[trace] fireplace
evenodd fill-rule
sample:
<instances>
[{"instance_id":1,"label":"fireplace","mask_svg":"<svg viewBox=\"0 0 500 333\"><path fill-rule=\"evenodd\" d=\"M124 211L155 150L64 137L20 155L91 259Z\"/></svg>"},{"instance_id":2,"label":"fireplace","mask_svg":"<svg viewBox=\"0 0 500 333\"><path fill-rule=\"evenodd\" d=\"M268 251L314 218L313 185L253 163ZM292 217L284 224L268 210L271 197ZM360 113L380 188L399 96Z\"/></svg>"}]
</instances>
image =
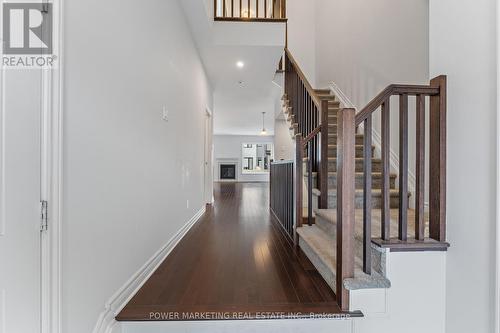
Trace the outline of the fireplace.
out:
<instances>
[{"instance_id":1,"label":"fireplace","mask_svg":"<svg viewBox=\"0 0 500 333\"><path fill-rule=\"evenodd\" d=\"M236 164L220 164L220 179L223 180L236 180Z\"/></svg>"}]
</instances>

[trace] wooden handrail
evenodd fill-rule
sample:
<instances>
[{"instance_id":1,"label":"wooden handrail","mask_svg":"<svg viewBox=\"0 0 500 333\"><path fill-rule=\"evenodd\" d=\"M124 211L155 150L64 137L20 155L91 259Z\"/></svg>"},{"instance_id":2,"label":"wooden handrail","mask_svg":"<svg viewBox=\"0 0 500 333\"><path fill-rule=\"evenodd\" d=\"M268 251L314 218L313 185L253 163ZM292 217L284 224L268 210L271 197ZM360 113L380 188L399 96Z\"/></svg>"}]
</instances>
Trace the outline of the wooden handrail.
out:
<instances>
[{"instance_id":1,"label":"wooden handrail","mask_svg":"<svg viewBox=\"0 0 500 333\"><path fill-rule=\"evenodd\" d=\"M300 68L300 67L297 62L292 55L289 49L285 47L285 52L287 57L297 73L300 79L303 83L308 93L311 97L316 107L319 109L321 108L321 102L305 75Z\"/></svg>"},{"instance_id":2,"label":"wooden handrail","mask_svg":"<svg viewBox=\"0 0 500 333\"><path fill-rule=\"evenodd\" d=\"M321 129L322 131L322 127L321 125L317 127L303 140L303 146L306 147L309 142L310 141L315 138L319 133L320 135Z\"/></svg>"},{"instance_id":3,"label":"wooden handrail","mask_svg":"<svg viewBox=\"0 0 500 333\"><path fill-rule=\"evenodd\" d=\"M363 157L363 269L366 274L371 274L371 248L372 242L382 247L396 249L400 251L444 251L449 246L446 240L446 76L440 76L431 80L430 85L390 85L379 94L354 116L354 109L341 109L337 117L338 124L337 153L337 277L337 297L342 310L348 309L348 293L343 287L343 281L354 274L354 253L352 245L354 241L355 205L354 191L355 169L355 135L357 126L364 124ZM381 109L381 140L382 178L381 183L382 201L380 238L372 239L372 139L373 113ZM399 96L399 182L397 238L391 237L391 196L390 192L391 124L391 96ZM415 234L411 240L408 234L408 188L409 156L408 152L409 140L409 96L416 96L416 181ZM426 156L425 131L425 97L430 97L429 144L429 237L425 237L424 203L425 195L425 160Z\"/></svg>"},{"instance_id":4,"label":"wooden handrail","mask_svg":"<svg viewBox=\"0 0 500 333\"><path fill-rule=\"evenodd\" d=\"M439 94L439 88L423 85L398 85L392 84L385 89L356 114L356 126L358 126L366 120L370 114L377 110L388 98L394 95L399 95L406 94L410 96L424 95L429 96L434 96Z\"/></svg>"},{"instance_id":5,"label":"wooden handrail","mask_svg":"<svg viewBox=\"0 0 500 333\"><path fill-rule=\"evenodd\" d=\"M289 50L285 48L284 56L281 63L285 78L284 96L287 109L287 115L292 124L291 128L295 133L297 166L296 167L297 177L296 181L297 185L297 215L296 227L299 228L302 224L303 213L302 208L302 191L303 169L302 165L305 156L307 160L308 184L307 190L308 196L308 223L312 224L312 208L313 186L318 188L321 193L318 204L319 208L328 208L328 122L329 102L325 99L320 99ZM317 186L313 185L312 173L317 173Z\"/></svg>"},{"instance_id":6,"label":"wooden handrail","mask_svg":"<svg viewBox=\"0 0 500 333\"><path fill-rule=\"evenodd\" d=\"M354 124L346 129L351 130L364 123L363 182L363 246L363 268L366 274L371 274L371 245L372 241L379 246L389 248L396 248L400 251L409 250L446 250L449 245L446 241L446 98L447 80L446 76L440 76L431 80L429 85L390 85L374 98L356 115ZM380 238L372 239L372 209L371 205L372 185L372 139L373 113L381 109L381 142L382 178L381 183L382 201ZM399 130L398 211L397 238L391 237L391 191L390 182L391 170L390 166L391 150L391 96L399 96ZM416 175L415 198L415 230L408 230L408 208L409 192L408 188L409 158L409 96L415 96L416 132L416 150L415 169ZM337 155L338 169L350 176L345 180L338 176L338 181L343 183L354 177L355 171L349 156L345 156L345 151L348 147L343 146L343 150L339 147ZM424 202L427 192L429 196L429 235L425 236ZM427 96L430 100L429 111L429 132L428 155L426 151L426 120L425 100ZM429 157L429 186L425 187L426 157ZM340 131L346 130L339 114L339 145L345 145L341 141ZM339 202L342 198L338 196L338 208L344 211L349 203ZM349 146L354 149L354 143Z\"/></svg>"}]
</instances>

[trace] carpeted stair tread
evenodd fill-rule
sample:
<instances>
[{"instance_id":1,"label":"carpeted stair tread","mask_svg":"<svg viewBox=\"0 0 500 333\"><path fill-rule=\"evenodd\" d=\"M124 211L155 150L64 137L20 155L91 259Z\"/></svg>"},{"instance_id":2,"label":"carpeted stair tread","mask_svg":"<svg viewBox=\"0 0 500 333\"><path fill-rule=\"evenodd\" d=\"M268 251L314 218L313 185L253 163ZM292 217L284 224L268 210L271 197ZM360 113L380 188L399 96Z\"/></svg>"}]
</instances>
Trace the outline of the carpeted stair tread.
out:
<instances>
[{"instance_id":1,"label":"carpeted stair tread","mask_svg":"<svg viewBox=\"0 0 500 333\"><path fill-rule=\"evenodd\" d=\"M304 226L296 230L299 235L301 243L300 244L302 249L311 262L313 263L330 287L335 291L336 287L336 249L334 240L318 227L315 225L311 226ZM365 274L362 269L362 261L360 257L355 257L355 271L354 278L344 280L344 287L349 290L384 288L390 288L391 285L389 280L374 270L372 275Z\"/></svg>"},{"instance_id":2,"label":"carpeted stair tread","mask_svg":"<svg viewBox=\"0 0 500 333\"><path fill-rule=\"evenodd\" d=\"M314 212L316 217L321 219L334 225L336 225L337 217L336 209L315 209ZM380 237L381 223L381 209L372 209L372 238ZM363 209L355 209L355 239L362 239L363 233ZM390 209L391 237L398 237L399 209ZM415 229L415 211L409 208L407 221L408 225L408 237L412 237ZM425 225L426 233L428 233L428 214L425 215Z\"/></svg>"}]
</instances>

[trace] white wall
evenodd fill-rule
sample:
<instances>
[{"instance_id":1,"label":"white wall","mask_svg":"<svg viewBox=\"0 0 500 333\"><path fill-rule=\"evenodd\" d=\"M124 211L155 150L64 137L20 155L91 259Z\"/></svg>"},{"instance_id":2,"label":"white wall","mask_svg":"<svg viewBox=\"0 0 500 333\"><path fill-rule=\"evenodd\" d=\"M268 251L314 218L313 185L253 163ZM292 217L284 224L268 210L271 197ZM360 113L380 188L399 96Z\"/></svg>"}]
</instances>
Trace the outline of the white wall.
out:
<instances>
[{"instance_id":1,"label":"white wall","mask_svg":"<svg viewBox=\"0 0 500 333\"><path fill-rule=\"evenodd\" d=\"M245 143L274 143L274 136L250 136L228 135L214 135L214 179L219 181L219 173L217 159L231 159L238 160L239 164L237 172L238 176L238 181L243 182L269 182L269 174L260 175L250 174L243 174L241 169L242 163L242 145Z\"/></svg>"},{"instance_id":2,"label":"white wall","mask_svg":"<svg viewBox=\"0 0 500 333\"><path fill-rule=\"evenodd\" d=\"M391 282L391 289L377 289L357 290L351 292L351 310L361 309L364 315L362 319L355 319L353 333L396 333L400 332L411 333L445 333L446 285L446 252L387 252L387 276Z\"/></svg>"},{"instance_id":3,"label":"white wall","mask_svg":"<svg viewBox=\"0 0 500 333\"><path fill-rule=\"evenodd\" d=\"M274 140L275 156L275 160L294 160L295 156L295 147L294 142L291 136L289 128L289 123L285 120L275 120L275 133Z\"/></svg>"},{"instance_id":4,"label":"white wall","mask_svg":"<svg viewBox=\"0 0 500 333\"><path fill-rule=\"evenodd\" d=\"M211 90L178 1L152 0L138 3L130 0L90 1L66 0L65 7L64 143L64 193L62 265L63 283L62 310L63 332L82 333L91 332L107 300L203 206L204 117L206 106L212 108ZM161 120L163 104L170 113L168 122Z\"/></svg>"},{"instance_id":5,"label":"white wall","mask_svg":"<svg viewBox=\"0 0 500 333\"><path fill-rule=\"evenodd\" d=\"M428 0L412 0L408 1L384 0L365 1L361 0L316 0L316 31L317 35L316 50L316 79L319 88L327 87L332 80L358 109L362 108L391 83L429 84L429 75ZM398 167L399 135L398 98L391 98L391 146L393 170ZM415 126L410 125L415 123L414 112L410 112L409 149L410 186L411 188L415 166ZM374 119L374 132L375 140L381 140L380 112L376 112ZM415 102L412 96L409 103L410 110L415 110Z\"/></svg>"},{"instance_id":6,"label":"white wall","mask_svg":"<svg viewBox=\"0 0 500 333\"><path fill-rule=\"evenodd\" d=\"M474 331L484 333L493 331L494 305L495 202L496 156L496 96L498 92L496 84L496 67L495 0L469 0L461 1L459 6L453 0L430 0L430 67L431 75L442 73L448 74L448 184L447 190L448 202L448 239L452 245L448 253L447 262L447 332L462 333Z\"/></svg>"},{"instance_id":7,"label":"white wall","mask_svg":"<svg viewBox=\"0 0 500 333\"><path fill-rule=\"evenodd\" d=\"M288 48L291 52L294 58L298 63L301 69L307 78L310 84L314 87L316 86L316 59L317 35L315 29L315 24L316 16L315 7L318 0L287 0L288 36Z\"/></svg>"},{"instance_id":8,"label":"white wall","mask_svg":"<svg viewBox=\"0 0 500 333\"><path fill-rule=\"evenodd\" d=\"M316 50L316 74L318 87L325 87L333 80L357 107L362 107L390 83L421 83L428 81L428 0L412 0L403 2L396 0L377 0L368 2L361 0L316 0L316 31L317 35Z\"/></svg>"}]
</instances>

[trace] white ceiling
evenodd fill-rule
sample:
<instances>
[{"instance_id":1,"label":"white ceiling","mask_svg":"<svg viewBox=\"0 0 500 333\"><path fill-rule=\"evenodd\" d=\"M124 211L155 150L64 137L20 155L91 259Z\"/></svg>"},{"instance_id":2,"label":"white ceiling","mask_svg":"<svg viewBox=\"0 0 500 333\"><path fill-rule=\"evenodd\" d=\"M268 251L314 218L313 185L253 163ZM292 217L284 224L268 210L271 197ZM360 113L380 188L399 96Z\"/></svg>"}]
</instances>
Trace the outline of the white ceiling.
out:
<instances>
[{"instance_id":1,"label":"white ceiling","mask_svg":"<svg viewBox=\"0 0 500 333\"><path fill-rule=\"evenodd\" d=\"M274 135L274 120L276 101L282 96L281 88L273 82L275 74L284 46L284 23L240 23L214 22L211 18L210 9L205 6L212 2L193 0L182 0L183 5L201 56L214 90L214 134L249 135L258 135L262 129L262 112L266 112L266 129L270 135ZM241 69L236 66L237 61L243 61L245 66Z\"/></svg>"}]
</instances>

